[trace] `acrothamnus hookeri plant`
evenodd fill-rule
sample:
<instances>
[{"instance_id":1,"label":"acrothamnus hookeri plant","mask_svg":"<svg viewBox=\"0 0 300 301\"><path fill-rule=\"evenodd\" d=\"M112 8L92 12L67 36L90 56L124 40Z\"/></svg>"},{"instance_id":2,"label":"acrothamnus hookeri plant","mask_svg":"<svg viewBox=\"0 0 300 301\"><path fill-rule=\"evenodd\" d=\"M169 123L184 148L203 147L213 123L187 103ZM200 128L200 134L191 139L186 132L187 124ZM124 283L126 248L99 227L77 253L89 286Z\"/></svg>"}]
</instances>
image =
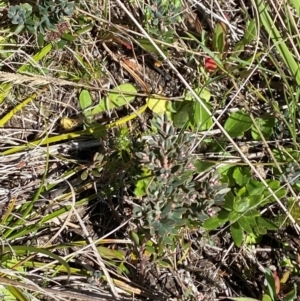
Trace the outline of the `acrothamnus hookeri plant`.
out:
<instances>
[{"instance_id":1,"label":"acrothamnus hookeri plant","mask_svg":"<svg viewBox=\"0 0 300 301\"><path fill-rule=\"evenodd\" d=\"M136 156L144 171L143 178L137 182L136 189L136 195L141 197L141 202L134 207L134 215L141 223L142 228L150 230L150 235L156 237L161 243L166 244L172 243L173 238L177 235L182 227L191 227L201 222L201 217L208 216L204 213L212 204L199 193L196 188L197 182L193 180L196 170L195 164L196 159L191 150L195 143L195 137L192 133L186 132L177 133L173 125L164 118L158 117L152 121L154 132L152 136L147 141L142 152L138 152Z\"/></svg>"}]
</instances>

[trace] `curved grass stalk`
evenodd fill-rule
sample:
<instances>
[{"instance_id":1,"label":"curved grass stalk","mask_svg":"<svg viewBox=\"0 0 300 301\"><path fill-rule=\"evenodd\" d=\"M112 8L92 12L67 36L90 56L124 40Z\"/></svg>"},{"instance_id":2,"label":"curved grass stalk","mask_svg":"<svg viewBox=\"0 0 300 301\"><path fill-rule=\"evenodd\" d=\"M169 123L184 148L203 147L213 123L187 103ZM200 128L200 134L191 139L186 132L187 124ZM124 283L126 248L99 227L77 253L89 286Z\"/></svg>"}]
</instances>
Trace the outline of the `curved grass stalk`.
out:
<instances>
[{"instance_id":1,"label":"curved grass stalk","mask_svg":"<svg viewBox=\"0 0 300 301\"><path fill-rule=\"evenodd\" d=\"M31 101L35 99L38 95L37 93L34 93L19 104L9 112L1 119L0 120L0 127L1 127L6 123L18 112L26 105ZM45 88L40 91L41 92L47 89L45 89ZM1 95L0 97L1 99Z\"/></svg>"},{"instance_id":2,"label":"curved grass stalk","mask_svg":"<svg viewBox=\"0 0 300 301\"><path fill-rule=\"evenodd\" d=\"M59 135L54 137L50 137L44 138L31 142L27 143L23 145L14 147L3 152L2 153L3 156L16 153L23 150L35 147L41 145L45 145L49 144L77 138L80 137L93 135L99 137L103 136L108 129L115 127L120 126L135 118L144 112L148 106L148 104L146 104L140 108L135 112L106 125L101 125L83 130L75 132Z\"/></svg>"}]
</instances>

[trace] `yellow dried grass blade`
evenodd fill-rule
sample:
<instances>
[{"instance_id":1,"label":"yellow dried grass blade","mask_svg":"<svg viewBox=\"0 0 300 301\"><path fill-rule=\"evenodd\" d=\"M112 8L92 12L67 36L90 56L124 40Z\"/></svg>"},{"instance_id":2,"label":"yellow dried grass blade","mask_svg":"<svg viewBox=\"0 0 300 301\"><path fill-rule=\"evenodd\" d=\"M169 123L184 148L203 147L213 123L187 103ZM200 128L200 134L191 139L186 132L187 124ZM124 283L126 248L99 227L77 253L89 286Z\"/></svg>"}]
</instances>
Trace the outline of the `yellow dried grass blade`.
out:
<instances>
[{"instance_id":1,"label":"yellow dried grass blade","mask_svg":"<svg viewBox=\"0 0 300 301\"><path fill-rule=\"evenodd\" d=\"M35 99L37 97L37 93L34 93L34 94L27 98L19 104L9 112L1 119L0 120L0 127L1 127L7 122L18 112L26 105L31 101Z\"/></svg>"},{"instance_id":2,"label":"yellow dried grass blade","mask_svg":"<svg viewBox=\"0 0 300 301\"><path fill-rule=\"evenodd\" d=\"M16 200L16 198L13 198L10 202L7 210L1 221L2 226L3 225L5 224L7 219L10 215L10 214L13 210L15 206Z\"/></svg>"},{"instance_id":3,"label":"yellow dried grass blade","mask_svg":"<svg viewBox=\"0 0 300 301\"><path fill-rule=\"evenodd\" d=\"M5 151L0 154L2 155L9 155L26 149L35 147L39 145L41 146L72 139L85 136L92 135L100 134L106 130L115 127L120 126L135 118L144 112L148 106L148 104L146 104L140 108L135 112L118 120L107 125L102 125L93 128L89 128L85 130L64 134L53 137L49 137L41 139L19 146L14 147Z\"/></svg>"}]
</instances>

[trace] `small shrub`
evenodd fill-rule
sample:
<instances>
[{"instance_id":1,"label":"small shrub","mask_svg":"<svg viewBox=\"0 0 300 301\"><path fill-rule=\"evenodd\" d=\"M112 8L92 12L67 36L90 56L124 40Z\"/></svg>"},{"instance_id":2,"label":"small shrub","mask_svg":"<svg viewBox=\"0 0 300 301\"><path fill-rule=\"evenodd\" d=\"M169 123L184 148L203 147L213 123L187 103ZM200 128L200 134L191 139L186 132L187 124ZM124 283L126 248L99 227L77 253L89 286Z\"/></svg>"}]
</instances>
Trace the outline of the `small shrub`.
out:
<instances>
[{"instance_id":1,"label":"small shrub","mask_svg":"<svg viewBox=\"0 0 300 301\"><path fill-rule=\"evenodd\" d=\"M150 2L150 4L146 6L145 11L145 19L146 23L145 26L149 33L150 33L159 39L172 42L173 30L166 30L166 26L177 24L181 19L180 14L182 10L182 4L180 0L164 1L166 0L155 0Z\"/></svg>"},{"instance_id":2,"label":"small shrub","mask_svg":"<svg viewBox=\"0 0 300 301\"><path fill-rule=\"evenodd\" d=\"M57 25L63 21L64 17L69 17L73 14L74 10L74 2L70 2L66 0L40 0L37 6L33 7L29 3L19 4L21 5L10 6L8 10L8 19L10 19L12 25L18 25L18 32L25 28L32 33L39 33L39 32L43 34L47 31L57 31Z\"/></svg>"},{"instance_id":3,"label":"small shrub","mask_svg":"<svg viewBox=\"0 0 300 301\"><path fill-rule=\"evenodd\" d=\"M134 207L134 216L141 221L143 230L149 230L151 236L157 238L160 245L172 244L172 241L178 237L179 230L184 227L192 227L197 225L208 217L211 212L210 208L214 201L209 199L207 194L203 195L198 192L197 183L194 179L194 175L196 171L195 162L195 158L190 152L194 143L195 138L192 133L182 133L177 134L175 128L163 118L158 118L152 121L153 128L157 134L153 134L151 138L145 145L143 151L136 154L138 162L142 165L144 171L143 178L136 183L135 195L143 197L141 204ZM209 193L211 197L220 187L217 185L213 185Z\"/></svg>"}]
</instances>

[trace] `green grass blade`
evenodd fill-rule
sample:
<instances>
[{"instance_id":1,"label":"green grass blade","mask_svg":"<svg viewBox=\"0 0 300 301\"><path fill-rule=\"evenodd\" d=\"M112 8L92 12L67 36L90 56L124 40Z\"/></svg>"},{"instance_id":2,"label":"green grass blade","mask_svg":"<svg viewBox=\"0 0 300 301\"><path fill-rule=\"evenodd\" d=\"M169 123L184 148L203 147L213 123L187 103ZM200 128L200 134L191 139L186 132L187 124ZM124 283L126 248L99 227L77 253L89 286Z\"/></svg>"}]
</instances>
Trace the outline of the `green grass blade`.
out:
<instances>
[{"instance_id":1,"label":"green grass blade","mask_svg":"<svg viewBox=\"0 0 300 301\"><path fill-rule=\"evenodd\" d=\"M7 286L6 289L10 295L14 297L16 299L10 299L10 298L6 296L5 298L6 301L13 300L23 301L27 301L31 300L29 299L23 294L21 290L15 287L11 286ZM2 289L1 293L3 293L5 294Z\"/></svg>"},{"instance_id":2,"label":"green grass blade","mask_svg":"<svg viewBox=\"0 0 300 301\"><path fill-rule=\"evenodd\" d=\"M289 69L297 84L300 86L300 68L294 59L289 49L283 39L279 31L276 27L273 20L270 15L268 11L268 6L261 0L255 0L262 23L269 36L272 41L276 46L276 48L280 54L284 62Z\"/></svg>"},{"instance_id":3,"label":"green grass blade","mask_svg":"<svg viewBox=\"0 0 300 301\"><path fill-rule=\"evenodd\" d=\"M43 254L52 258L57 261L67 270L68 276L70 276L70 267L68 263L59 256L45 249L31 246L26 246L22 245L20 246L14 246L4 247L4 252L12 252L12 250L18 254L27 254L27 252L35 253L39 254Z\"/></svg>"}]
</instances>

